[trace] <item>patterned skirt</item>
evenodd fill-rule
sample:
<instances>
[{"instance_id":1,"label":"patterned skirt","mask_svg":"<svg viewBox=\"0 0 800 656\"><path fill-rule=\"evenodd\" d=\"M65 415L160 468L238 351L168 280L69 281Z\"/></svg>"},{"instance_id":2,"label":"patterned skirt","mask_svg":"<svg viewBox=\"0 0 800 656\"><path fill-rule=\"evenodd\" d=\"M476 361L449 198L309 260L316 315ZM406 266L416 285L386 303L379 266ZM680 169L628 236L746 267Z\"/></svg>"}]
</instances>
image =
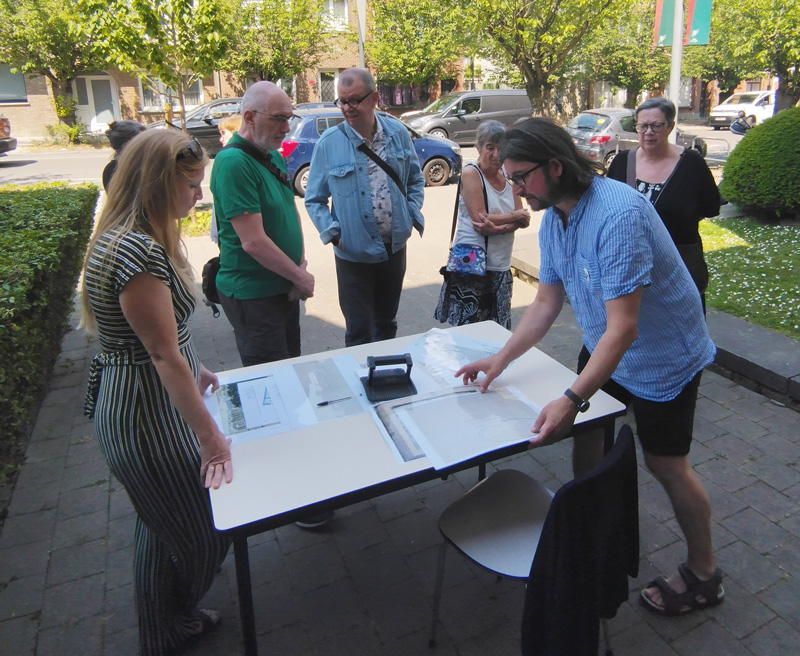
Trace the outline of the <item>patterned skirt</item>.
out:
<instances>
[{"instance_id":1,"label":"patterned skirt","mask_svg":"<svg viewBox=\"0 0 800 656\"><path fill-rule=\"evenodd\" d=\"M504 271L487 271L485 276L468 275L446 272L434 317L442 323L447 322L454 326L469 324L487 320L491 320L508 329L511 329L511 304L513 277L510 270Z\"/></svg>"}]
</instances>

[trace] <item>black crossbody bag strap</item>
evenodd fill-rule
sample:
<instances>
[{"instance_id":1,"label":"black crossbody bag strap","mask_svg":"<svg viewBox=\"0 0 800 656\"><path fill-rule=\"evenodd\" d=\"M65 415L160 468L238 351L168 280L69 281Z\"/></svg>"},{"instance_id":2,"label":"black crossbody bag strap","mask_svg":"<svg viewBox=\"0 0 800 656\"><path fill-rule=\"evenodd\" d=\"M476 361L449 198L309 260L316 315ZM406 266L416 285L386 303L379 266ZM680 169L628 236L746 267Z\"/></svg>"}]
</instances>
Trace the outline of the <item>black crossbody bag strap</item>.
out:
<instances>
[{"instance_id":1,"label":"black crossbody bag strap","mask_svg":"<svg viewBox=\"0 0 800 656\"><path fill-rule=\"evenodd\" d=\"M461 176L459 179L455 201L454 211L450 239L450 247L452 247L456 230L461 184ZM488 202L488 197L486 189L486 183L482 173L476 164L471 163L466 166L474 166L480 175L482 182L482 188L485 206L487 214L489 213ZM488 235L484 236L486 253L488 254Z\"/></svg>"},{"instance_id":2,"label":"black crossbody bag strap","mask_svg":"<svg viewBox=\"0 0 800 656\"><path fill-rule=\"evenodd\" d=\"M268 155L266 155L256 147L250 143L246 142L236 142L227 144L223 149L230 148L240 149L249 155L268 170L274 176L278 179L278 181L292 191L292 186L287 174L280 170L271 159Z\"/></svg>"},{"instance_id":3,"label":"black crossbody bag strap","mask_svg":"<svg viewBox=\"0 0 800 656\"><path fill-rule=\"evenodd\" d=\"M401 191L404 197L407 197L405 188L397 173L380 157L364 143L362 143L356 148L376 163L395 183ZM338 127L346 137L347 136L343 124L339 122Z\"/></svg>"}]
</instances>

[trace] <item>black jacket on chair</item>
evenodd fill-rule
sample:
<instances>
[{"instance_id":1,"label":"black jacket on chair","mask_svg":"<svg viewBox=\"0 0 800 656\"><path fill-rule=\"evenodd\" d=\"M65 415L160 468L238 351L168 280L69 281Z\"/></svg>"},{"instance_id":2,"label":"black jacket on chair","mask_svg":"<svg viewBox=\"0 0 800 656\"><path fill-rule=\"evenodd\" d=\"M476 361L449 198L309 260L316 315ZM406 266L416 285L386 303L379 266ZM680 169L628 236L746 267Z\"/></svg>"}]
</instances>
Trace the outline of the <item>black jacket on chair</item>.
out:
<instances>
[{"instance_id":1,"label":"black jacket on chair","mask_svg":"<svg viewBox=\"0 0 800 656\"><path fill-rule=\"evenodd\" d=\"M638 575L639 547L638 514L638 485L635 447L630 427L623 426L614 447L599 465L585 476L565 484L556 494L547 516L528 581L522 625L522 652L524 656L597 656L599 642L599 618L613 618L620 604L628 598L628 577Z\"/></svg>"}]
</instances>

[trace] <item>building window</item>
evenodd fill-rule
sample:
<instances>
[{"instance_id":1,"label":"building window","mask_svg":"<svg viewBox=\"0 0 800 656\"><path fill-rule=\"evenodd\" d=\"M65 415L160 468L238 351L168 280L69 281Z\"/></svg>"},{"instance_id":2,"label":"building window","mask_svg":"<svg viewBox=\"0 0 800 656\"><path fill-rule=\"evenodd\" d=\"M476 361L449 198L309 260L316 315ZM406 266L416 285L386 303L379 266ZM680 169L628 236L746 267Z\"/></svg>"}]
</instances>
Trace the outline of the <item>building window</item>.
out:
<instances>
[{"instance_id":1,"label":"building window","mask_svg":"<svg viewBox=\"0 0 800 656\"><path fill-rule=\"evenodd\" d=\"M334 71L319 71L319 100L322 102L332 102L335 100L336 96L338 80L338 73Z\"/></svg>"},{"instance_id":2,"label":"building window","mask_svg":"<svg viewBox=\"0 0 800 656\"><path fill-rule=\"evenodd\" d=\"M142 111L164 111L164 102L171 102L174 111L180 108L180 101L175 91L167 87L159 79L149 78L147 83L140 80ZM195 80L184 91L186 105L185 109L190 109L202 103L203 95L202 80Z\"/></svg>"},{"instance_id":3,"label":"building window","mask_svg":"<svg viewBox=\"0 0 800 656\"><path fill-rule=\"evenodd\" d=\"M0 64L0 102L27 102L27 96L24 75L20 73L12 73L8 64Z\"/></svg>"},{"instance_id":4,"label":"building window","mask_svg":"<svg viewBox=\"0 0 800 656\"><path fill-rule=\"evenodd\" d=\"M323 5L329 28L335 30L345 30L348 26L348 13L347 0L324 0Z\"/></svg>"},{"instance_id":5,"label":"building window","mask_svg":"<svg viewBox=\"0 0 800 656\"><path fill-rule=\"evenodd\" d=\"M84 77L79 77L75 79L75 85L78 105L85 106L89 106L88 94L86 80Z\"/></svg>"},{"instance_id":6,"label":"building window","mask_svg":"<svg viewBox=\"0 0 800 656\"><path fill-rule=\"evenodd\" d=\"M415 105L415 100L416 96L413 85L405 84L394 84L378 83L377 88L379 95L379 105L386 107L410 107Z\"/></svg>"}]
</instances>

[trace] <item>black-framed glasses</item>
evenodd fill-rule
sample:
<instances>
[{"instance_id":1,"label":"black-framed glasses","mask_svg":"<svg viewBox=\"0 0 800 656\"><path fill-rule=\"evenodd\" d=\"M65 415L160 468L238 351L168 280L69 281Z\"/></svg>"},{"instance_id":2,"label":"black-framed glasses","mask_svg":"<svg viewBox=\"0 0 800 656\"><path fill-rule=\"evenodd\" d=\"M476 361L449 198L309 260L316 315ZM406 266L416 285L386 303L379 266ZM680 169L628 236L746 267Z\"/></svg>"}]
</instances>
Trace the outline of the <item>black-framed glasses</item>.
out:
<instances>
[{"instance_id":1,"label":"black-framed glasses","mask_svg":"<svg viewBox=\"0 0 800 656\"><path fill-rule=\"evenodd\" d=\"M176 161L180 161L187 157L191 156L196 160L201 160L204 156L204 152L202 147L198 140L194 137L192 137L188 145L176 155Z\"/></svg>"},{"instance_id":2,"label":"black-framed glasses","mask_svg":"<svg viewBox=\"0 0 800 656\"><path fill-rule=\"evenodd\" d=\"M370 96L371 96L373 92L369 92L361 98L355 99L346 99L338 98L333 102L340 108L344 108L345 106L349 106L352 108L356 108L365 100Z\"/></svg>"},{"instance_id":3,"label":"black-framed glasses","mask_svg":"<svg viewBox=\"0 0 800 656\"><path fill-rule=\"evenodd\" d=\"M546 162L540 162L528 170L524 172L519 172L512 175L504 174L505 179L510 183L516 185L520 187L525 187L526 181L528 175L546 164Z\"/></svg>"},{"instance_id":4,"label":"black-framed glasses","mask_svg":"<svg viewBox=\"0 0 800 656\"><path fill-rule=\"evenodd\" d=\"M293 117L294 119L294 114L287 115L281 114L270 114L262 111L252 110L255 114L262 114L267 116L271 119L279 123L289 122Z\"/></svg>"},{"instance_id":5,"label":"black-framed glasses","mask_svg":"<svg viewBox=\"0 0 800 656\"><path fill-rule=\"evenodd\" d=\"M663 131L667 124L666 122L657 122L653 123L639 123L635 124L635 129L637 133L642 134L646 133L648 129L651 129L653 133L659 133Z\"/></svg>"}]
</instances>

